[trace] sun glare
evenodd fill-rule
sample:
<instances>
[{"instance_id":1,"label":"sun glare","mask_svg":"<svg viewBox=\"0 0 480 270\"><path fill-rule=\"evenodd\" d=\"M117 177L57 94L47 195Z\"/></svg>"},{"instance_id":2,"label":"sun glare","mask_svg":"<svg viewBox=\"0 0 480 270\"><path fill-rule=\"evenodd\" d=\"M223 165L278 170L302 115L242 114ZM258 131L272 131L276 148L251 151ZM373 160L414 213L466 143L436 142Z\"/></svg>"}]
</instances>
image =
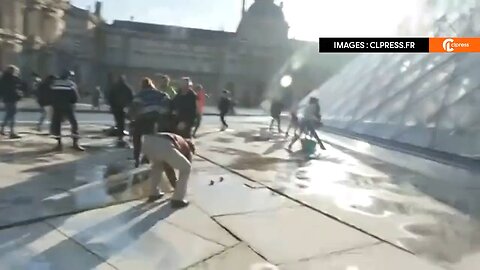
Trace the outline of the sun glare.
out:
<instances>
[{"instance_id":1,"label":"sun glare","mask_svg":"<svg viewBox=\"0 0 480 270\"><path fill-rule=\"evenodd\" d=\"M293 80L291 76L290 75L287 75L283 76L280 82L281 86L285 88L289 87L292 83Z\"/></svg>"},{"instance_id":2,"label":"sun glare","mask_svg":"<svg viewBox=\"0 0 480 270\"><path fill-rule=\"evenodd\" d=\"M293 38L312 40L316 40L319 36L382 36L395 35L400 24L406 19L418 16L418 10L422 8L424 0L398 0L394 1L376 0L338 0L334 1L320 0L286 0L284 10L286 18L291 26L290 33Z\"/></svg>"}]
</instances>

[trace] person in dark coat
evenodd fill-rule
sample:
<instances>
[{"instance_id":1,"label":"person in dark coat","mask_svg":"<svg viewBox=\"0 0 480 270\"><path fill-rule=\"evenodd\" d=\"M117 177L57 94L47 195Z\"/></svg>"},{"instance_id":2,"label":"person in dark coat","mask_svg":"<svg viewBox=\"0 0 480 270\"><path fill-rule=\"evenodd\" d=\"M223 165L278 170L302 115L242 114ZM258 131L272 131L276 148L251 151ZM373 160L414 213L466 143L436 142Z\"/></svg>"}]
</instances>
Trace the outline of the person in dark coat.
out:
<instances>
[{"instance_id":1,"label":"person in dark coat","mask_svg":"<svg viewBox=\"0 0 480 270\"><path fill-rule=\"evenodd\" d=\"M283 103L279 100L274 100L271 105L270 113L272 118L269 129L271 131L275 122L277 123L278 131L280 133L282 133L281 126L281 118L280 120L281 113L283 109Z\"/></svg>"},{"instance_id":2,"label":"person in dark coat","mask_svg":"<svg viewBox=\"0 0 480 270\"><path fill-rule=\"evenodd\" d=\"M110 105L111 111L114 117L116 125L116 130L118 137L118 145L121 146L125 144L123 140L125 127L125 118L126 120L125 109L131 104L133 100L133 93L132 88L127 84L125 76L121 76L118 80L109 91L108 100Z\"/></svg>"},{"instance_id":3,"label":"person in dark coat","mask_svg":"<svg viewBox=\"0 0 480 270\"><path fill-rule=\"evenodd\" d=\"M40 132L42 129L43 124L47 116L47 109L46 107L50 105L51 86L56 78L52 75L50 75L46 77L36 85L36 90L35 90L37 102L39 105L41 109L41 115L38 121L37 126L37 130Z\"/></svg>"},{"instance_id":4,"label":"person in dark coat","mask_svg":"<svg viewBox=\"0 0 480 270\"><path fill-rule=\"evenodd\" d=\"M182 78L182 84L180 88L180 92L176 95L171 104L172 112L175 118L175 133L185 138L192 138L192 130L194 126L197 115L197 96L192 88L193 84L190 78L184 77L186 78Z\"/></svg>"},{"instance_id":5,"label":"person in dark coat","mask_svg":"<svg viewBox=\"0 0 480 270\"><path fill-rule=\"evenodd\" d=\"M19 77L19 69L15 66L12 65L7 68L0 79L0 97L4 104L5 111L5 115L0 131L0 135L5 135L5 128L8 124L10 128L10 139L17 139L21 137L15 133L15 117L17 110L17 102L25 95L26 89L25 85Z\"/></svg>"},{"instance_id":6,"label":"person in dark coat","mask_svg":"<svg viewBox=\"0 0 480 270\"><path fill-rule=\"evenodd\" d=\"M53 80L51 88L51 105L53 109L53 112L51 124L51 132L57 141L57 146L55 150L59 151L63 150L61 130L61 125L64 119L66 119L70 122L71 128L71 134L73 141L73 149L80 151L84 151L85 149L79 145L79 128L75 113L75 104L79 101L79 96L76 83L71 80L74 75L73 71L65 71L60 78Z\"/></svg>"},{"instance_id":7,"label":"person in dark coat","mask_svg":"<svg viewBox=\"0 0 480 270\"><path fill-rule=\"evenodd\" d=\"M92 93L92 101L91 99L92 105L92 109L100 110L100 101L102 97L102 92L100 87L98 85Z\"/></svg>"},{"instance_id":8,"label":"person in dark coat","mask_svg":"<svg viewBox=\"0 0 480 270\"><path fill-rule=\"evenodd\" d=\"M228 124L226 122L225 117L231 109L232 107L232 101L230 97L230 94L228 90L222 90L222 95L219 101L218 106L219 111L220 115L220 119L222 124L221 130L223 131L227 129L228 128Z\"/></svg>"}]
</instances>

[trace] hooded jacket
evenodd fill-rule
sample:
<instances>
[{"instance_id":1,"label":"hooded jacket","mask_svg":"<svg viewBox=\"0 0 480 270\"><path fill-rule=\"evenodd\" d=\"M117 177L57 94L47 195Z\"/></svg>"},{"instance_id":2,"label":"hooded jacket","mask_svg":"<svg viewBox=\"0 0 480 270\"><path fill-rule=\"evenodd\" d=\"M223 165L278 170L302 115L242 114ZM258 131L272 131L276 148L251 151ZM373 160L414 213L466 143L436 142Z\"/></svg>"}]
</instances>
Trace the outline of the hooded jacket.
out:
<instances>
[{"instance_id":1,"label":"hooded jacket","mask_svg":"<svg viewBox=\"0 0 480 270\"><path fill-rule=\"evenodd\" d=\"M17 102L22 98L23 94L22 92L25 92L25 86L22 81L19 77L9 73L5 73L0 79L0 98L6 103L10 103Z\"/></svg>"}]
</instances>

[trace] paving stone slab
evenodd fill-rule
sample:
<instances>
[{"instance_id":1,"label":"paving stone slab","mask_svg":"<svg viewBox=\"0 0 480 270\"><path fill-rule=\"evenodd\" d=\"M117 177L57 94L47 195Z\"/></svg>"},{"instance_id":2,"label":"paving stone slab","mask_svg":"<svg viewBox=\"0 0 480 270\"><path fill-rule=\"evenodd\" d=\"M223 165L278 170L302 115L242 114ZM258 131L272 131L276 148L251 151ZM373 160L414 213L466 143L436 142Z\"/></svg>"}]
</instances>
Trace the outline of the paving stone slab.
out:
<instances>
[{"instance_id":1,"label":"paving stone slab","mask_svg":"<svg viewBox=\"0 0 480 270\"><path fill-rule=\"evenodd\" d=\"M300 261L299 260L340 251L377 243L377 240L347 226L337 222L305 207L297 207L293 208L286 208L274 211L241 215L226 216L215 218L222 224L228 228L235 234L245 241L248 245L261 254L272 263L277 264Z\"/></svg>"},{"instance_id":2,"label":"paving stone slab","mask_svg":"<svg viewBox=\"0 0 480 270\"><path fill-rule=\"evenodd\" d=\"M300 269L305 270L317 270L319 269L332 270L403 270L407 269L412 270L439 270L444 269L439 266L434 265L422 259L401 250L395 248L387 244L379 244L371 246L348 251L303 261L287 265L280 266L280 270L296 270Z\"/></svg>"},{"instance_id":3,"label":"paving stone slab","mask_svg":"<svg viewBox=\"0 0 480 270\"><path fill-rule=\"evenodd\" d=\"M274 266L267 262L250 249L245 243L241 243L223 252L204 262L202 262L191 267L187 270L221 270L225 269L232 270L263 269L268 266Z\"/></svg>"},{"instance_id":4,"label":"paving stone slab","mask_svg":"<svg viewBox=\"0 0 480 270\"><path fill-rule=\"evenodd\" d=\"M63 270L67 269L76 270L94 269L105 270L115 269L96 256L86 250L75 242L70 240L50 226L44 223L38 223L26 226L22 226L0 231L0 268L7 270L17 270L21 269L30 270Z\"/></svg>"},{"instance_id":5,"label":"paving stone slab","mask_svg":"<svg viewBox=\"0 0 480 270\"><path fill-rule=\"evenodd\" d=\"M174 211L167 202L161 201L153 204L145 204L141 202L135 202L87 212L73 216L55 219L51 223L66 235L74 239L106 260L113 265L121 269L181 269L201 261L227 248L222 244L232 244L236 243L226 231L222 236L219 226L212 221L210 223L200 216L198 224L194 218L202 215L192 206L182 210ZM187 216L191 214L193 219L188 220ZM196 229L191 227L197 225Z\"/></svg>"},{"instance_id":6,"label":"paving stone slab","mask_svg":"<svg viewBox=\"0 0 480 270\"><path fill-rule=\"evenodd\" d=\"M242 181L240 177L230 173L223 182L215 182L212 186L210 182L197 183L190 189L193 191L191 195L196 204L211 216L263 211L281 208L298 206L298 204L265 188L250 188Z\"/></svg>"}]
</instances>

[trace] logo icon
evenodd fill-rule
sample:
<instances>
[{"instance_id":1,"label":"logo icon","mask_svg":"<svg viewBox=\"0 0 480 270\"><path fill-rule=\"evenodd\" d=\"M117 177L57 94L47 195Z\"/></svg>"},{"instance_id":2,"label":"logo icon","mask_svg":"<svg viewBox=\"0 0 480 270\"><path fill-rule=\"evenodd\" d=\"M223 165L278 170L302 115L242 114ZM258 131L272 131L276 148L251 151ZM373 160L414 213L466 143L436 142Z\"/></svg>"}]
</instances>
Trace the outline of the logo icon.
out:
<instances>
[{"instance_id":1,"label":"logo icon","mask_svg":"<svg viewBox=\"0 0 480 270\"><path fill-rule=\"evenodd\" d=\"M442 45L444 50L447 52L452 52L454 51L454 47L453 49L451 45L452 42L453 44L454 40L450 38L448 38L444 40Z\"/></svg>"}]
</instances>

